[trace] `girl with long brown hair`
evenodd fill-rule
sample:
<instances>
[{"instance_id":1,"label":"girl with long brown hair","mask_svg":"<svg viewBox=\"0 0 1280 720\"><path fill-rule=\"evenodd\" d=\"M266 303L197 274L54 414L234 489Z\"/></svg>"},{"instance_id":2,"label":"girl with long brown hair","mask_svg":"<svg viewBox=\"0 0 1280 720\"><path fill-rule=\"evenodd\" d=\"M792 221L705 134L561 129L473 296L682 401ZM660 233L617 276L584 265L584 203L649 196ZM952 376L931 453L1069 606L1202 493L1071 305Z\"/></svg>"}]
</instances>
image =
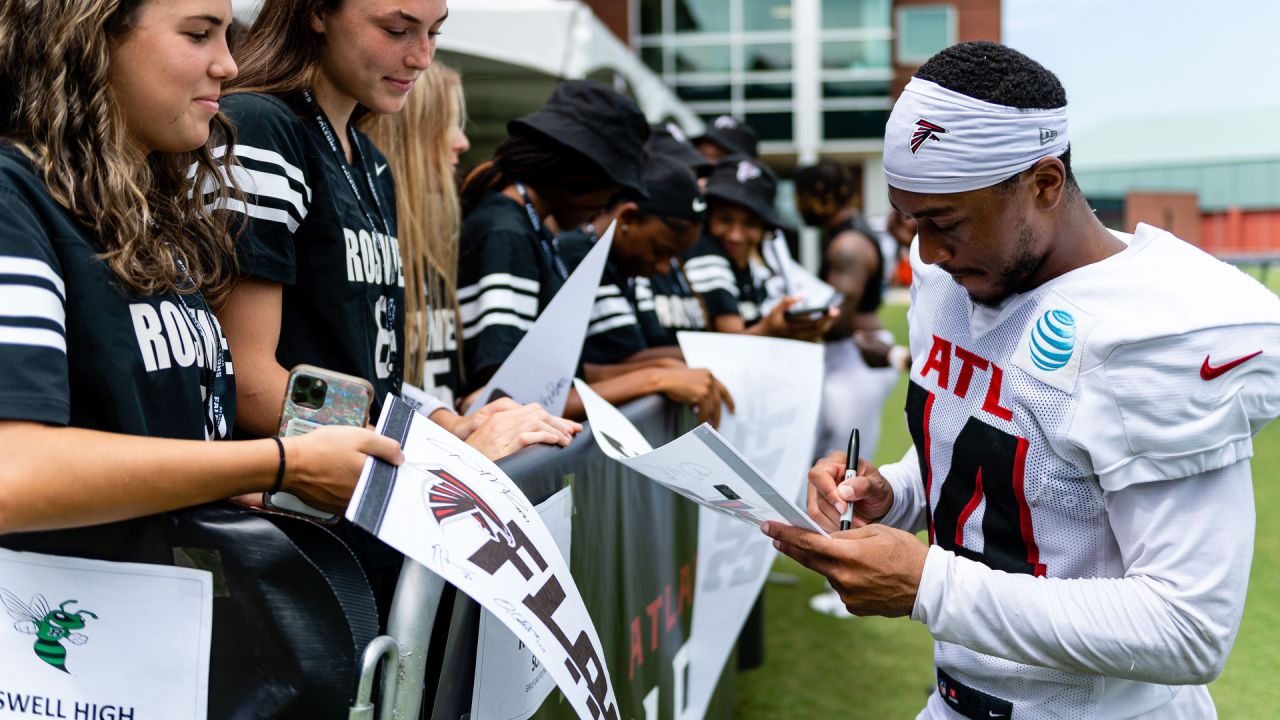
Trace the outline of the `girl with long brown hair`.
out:
<instances>
[{"instance_id":1,"label":"girl with long brown hair","mask_svg":"<svg viewBox=\"0 0 1280 720\"><path fill-rule=\"evenodd\" d=\"M364 378L375 386L375 415L387 393L401 394L404 369L406 295L398 237L398 192L387 159L355 125L365 116L398 114L419 77L431 65L436 39L447 13L443 0L267 0L238 50L242 69L225 104L238 132L234 149L242 164L246 201L216 201L243 229L239 251L243 276L220 315L240 359L240 426L255 436L276 433L289 367L306 363ZM522 446L515 438L567 444L571 428L531 409L516 416L501 414L515 405L506 402L464 420L441 406L424 408L431 418L495 458Z\"/></svg>"}]
</instances>

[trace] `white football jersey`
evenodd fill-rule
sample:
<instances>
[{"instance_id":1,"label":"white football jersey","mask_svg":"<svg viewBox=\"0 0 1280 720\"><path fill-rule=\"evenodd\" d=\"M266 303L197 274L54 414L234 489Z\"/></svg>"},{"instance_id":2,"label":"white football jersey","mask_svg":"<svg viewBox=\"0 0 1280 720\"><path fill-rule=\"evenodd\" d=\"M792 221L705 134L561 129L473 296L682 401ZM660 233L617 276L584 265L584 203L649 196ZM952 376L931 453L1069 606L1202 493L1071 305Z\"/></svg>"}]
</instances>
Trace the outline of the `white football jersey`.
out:
<instances>
[{"instance_id":1,"label":"white football jersey","mask_svg":"<svg viewBox=\"0 0 1280 720\"><path fill-rule=\"evenodd\" d=\"M906 410L927 498L930 542L997 570L1050 578L1121 578L1127 569L1106 514L1103 494L1136 484L1189 477L1222 468L1252 456L1252 436L1280 412L1280 298L1244 274L1163 231L1141 224L1122 253L1066 274L992 309L975 305L946 272L922 263L913 246L914 287L909 317L913 360ZM1175 694L1169 687L1016 663L945 642L935 642L939 697L957 717L1072 718L1127 717L1118 707L1157 707Z\"/></svg>"}]
</instances>

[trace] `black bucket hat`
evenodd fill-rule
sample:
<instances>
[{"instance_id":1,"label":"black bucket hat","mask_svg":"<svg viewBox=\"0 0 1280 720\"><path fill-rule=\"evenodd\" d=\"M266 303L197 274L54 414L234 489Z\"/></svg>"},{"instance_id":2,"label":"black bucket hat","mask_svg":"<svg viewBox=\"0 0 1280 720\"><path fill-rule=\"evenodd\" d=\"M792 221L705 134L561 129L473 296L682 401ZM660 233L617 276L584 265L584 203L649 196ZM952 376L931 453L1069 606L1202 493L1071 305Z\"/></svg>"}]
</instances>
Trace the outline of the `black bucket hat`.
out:
<instances>
[{"instance_id":1,"label":"black bucket hat","mask_svg":"<svg viewBox=\"0 0 1280 720\"><path fill-rule=\"evenodd\" d=\"M705 220L706 202L693 171L686 165L671 157L660 155L651 156L645 168L644 178L650 197L637 203L641 208L661 218L676 218L700 224Z\"/></svg>"},{"instance_id":2,"label":"black bucket hat","mask_svg":"<svg viewBox=\"0 0 1280 720\"><path fill-rule=\"evenodd\" d=\"M778 183L777 178L773 171L757 159L740 156L730 156L717 163L708 178L705 192L706 198L728 201L742 206L753 212L772 228L787 228L779 216L775 207Z\"/></svg>"},{"instance_id":3,"label":"black bucket hat","mask_svg":"<svg viewBox=\"0 0 1280 720\"><path fill-rule=\"evenodd\" d=\"M650 132L647 120L634 101L600 82L593 80L567 80L557 86L542 109L508 122L507 129L512 134L530 130L555 140L593 161L615 184L640 195L647 195L642 178L644 163L644 147Z\"/></svg>"},{"instance_id":4,"label":"black bucket hat","mask_svg":"<svg viewBox=\"0 0 1280 720\"><path fill-rule=\"evenodd\" d=\"M758 137L755 131L748 125L729 115L722 115L715 118L708 126L702 135L693 139L695 143L706 140L714 143L733 155L740 155L752 158L758 158Z\"/></svg>"},{"instance_id":5,"label":"black bucket hat","mask_svg":"<svg viewBox=\"0 0 1280 720\"><path fill-rule=\"evenodd\" d=\"M693 170L697 177L706 177L714 166L696 148L677 123L672 122L652 126L646 149L649 156L665 156Z\"/></svg>"}]
</instances>

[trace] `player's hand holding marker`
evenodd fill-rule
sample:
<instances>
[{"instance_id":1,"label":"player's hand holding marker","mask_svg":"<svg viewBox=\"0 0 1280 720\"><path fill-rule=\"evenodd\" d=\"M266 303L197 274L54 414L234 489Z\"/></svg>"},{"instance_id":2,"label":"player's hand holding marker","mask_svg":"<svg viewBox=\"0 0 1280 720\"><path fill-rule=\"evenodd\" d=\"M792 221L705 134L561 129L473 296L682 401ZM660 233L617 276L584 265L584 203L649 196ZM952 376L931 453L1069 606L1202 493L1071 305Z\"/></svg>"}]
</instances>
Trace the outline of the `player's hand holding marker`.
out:
<instances>
[{"instance_id":1,"label":"player's hand holding marker","mask_svg":"<svg viewBox=\"0 0 1280 720\"><path fill-rule=\"evenodd\" d=\"M812 519L828 532L837 532L840 526L840 517L849 503L853 503L854 509L852 528L859 528L878 521L892 508L894 498L891 486L881 475L877 467L864 459L857 460L856 474L852 479L844 480L848 453L836 451L818 461L808 473L809 480L807 510Z\"/></svg>"},{"instance_id":2,"label":"player's hand holding marker","mask_svg":"<svg viewBox=\"0 0 1280 720\"><path fill-rule=\"evenodd\" d=\"M818 461L809 472L808 512L818 525L832 535L828 538L812 532L774 522L763 523L761 531L774 539L775 548L809 568L824 575L850 612L856 615L904 616L911 614L928 550L913 534L874 523L887 514L893 504L893 490L874 465L862 459L857 460L856 474L845 480L848 453L836 451ZM853 506L852 529L839 531L841 515L851 502Z\"/></svg>"}]
</instances>

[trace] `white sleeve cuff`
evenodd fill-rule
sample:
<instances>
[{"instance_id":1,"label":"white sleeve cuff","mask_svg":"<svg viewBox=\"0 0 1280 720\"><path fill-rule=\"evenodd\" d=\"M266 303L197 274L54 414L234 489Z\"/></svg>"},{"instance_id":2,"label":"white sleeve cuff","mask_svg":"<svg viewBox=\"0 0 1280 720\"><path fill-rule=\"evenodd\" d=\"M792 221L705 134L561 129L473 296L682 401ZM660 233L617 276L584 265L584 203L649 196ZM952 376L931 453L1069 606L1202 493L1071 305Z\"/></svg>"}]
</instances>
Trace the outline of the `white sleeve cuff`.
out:
<instances>
[{"instance_id":1,"label":"white sleeve cuff","mask_svg":"<svg viewBox=\"0 0 1280 720\"><path fill-rule=\"evenodd\" d=\"M914 447L910 447L900 461L879 468L880 472L893 491L894 502L889 511L879 522L884 525L916 533L927 525L926 504L918 459Z\"/></svg>"},{"instance_id":2,"label":"white sleeve cuff","mask_svg":"<svg viewBox=\"0 0 1280 720\"><path fill-rule=\"evenodd\" d=\"M429 418L431 414L440 409L453 410L442 401L421 388L405 382L401 386L401 398L415 405L415 410L424 417Z\"/></svg>"}]
</instances>

